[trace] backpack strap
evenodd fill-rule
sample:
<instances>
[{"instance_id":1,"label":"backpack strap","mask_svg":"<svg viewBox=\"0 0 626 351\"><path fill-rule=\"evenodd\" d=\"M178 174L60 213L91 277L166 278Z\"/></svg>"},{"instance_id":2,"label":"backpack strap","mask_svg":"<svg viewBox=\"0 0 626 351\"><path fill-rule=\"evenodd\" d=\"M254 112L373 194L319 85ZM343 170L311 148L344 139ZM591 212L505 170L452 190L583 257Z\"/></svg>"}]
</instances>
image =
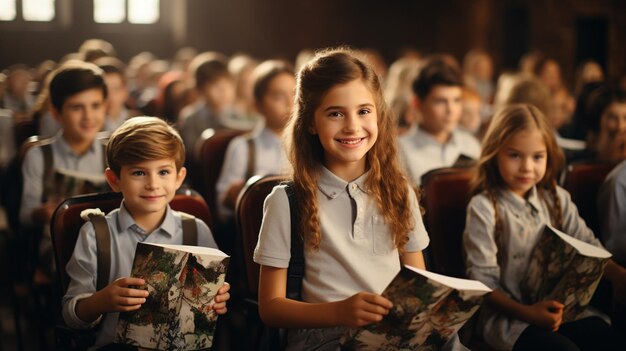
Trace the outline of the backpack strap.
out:
<instances>
[{"instance_id":1,"label":"backpack strap","mask_svg":"<svg viewBox=\"0 0 626 351\"><path fill-rule=\"evenodd\" d=\"M107 221L103 214L90 214L89 219L94 226L96 242L97 256L97 282L96 286L97 292L107 286L109 282L109 278L111 262L111 254L110 233Z\"/></svg>"},{"instance_id":2,"label":"backpack strap","mask_svg":"<svg viewBox=\"0 0 626 351\"><path fill-rule=\"evenodd\" d=\"M251 136L247 138L248 154L248 158L247 167L245 175L245 180L249 179L253 176L255 175L255 171L256 165L255 166L256 150L256 145L252 136Z\"/></svg>"},{"instance_id":3,"label":"backpack strap","mask_svg":"<svg viewBox=\"0 0 626 351\"><path fill-rule=\"evenodd\" d=\"M287 286L286 297L295 300L301 300L302 282L304 274L304 266L305 262L304 257L304 244L302 235L300 235L298 210L294 185L292 182L287 183L285 188L289 201L291 225L291 245L290 249L291 253L291 257L289 263L287 275Z\"/></svg>"},{"instance_id":4,"label":"backpack strap","mask_svg":"<svg viewBox=\"0 0 626 351\"><path fill-rule=\"evenodd\" d=\"M182 222L183 238L183 245L196 246L198 245L197 232L197 227L195 217L186 213L178 211L180 212Z\"/></svg>"},{"instance_id":5,"label":"backpack strap","mask_svg":"<svg viewBox=\"0 0 626 351\"><path fill-rule=\"evenodd\" d=\"M108 138L103 138L100 140L102 151L102 155L103 169L106 169L107 167L107 163L106 148L108 140Z\"/></svg>"},{"instance_id":6,"label":"backpack strap","mask_svg":"<svg viewBox=\"0 0 626 351\"><path fill-rule=\"evenodd\" d=\"M54 166L53 161L54 161L51 143L46 143L41 145L40 149L41 149L43 155L43 159L44 163L42 183L43 185L42 202L47 202L48 198L52 192L54 187L53 174L54 174L53 170Z\"/></svg>"}]
</instances>

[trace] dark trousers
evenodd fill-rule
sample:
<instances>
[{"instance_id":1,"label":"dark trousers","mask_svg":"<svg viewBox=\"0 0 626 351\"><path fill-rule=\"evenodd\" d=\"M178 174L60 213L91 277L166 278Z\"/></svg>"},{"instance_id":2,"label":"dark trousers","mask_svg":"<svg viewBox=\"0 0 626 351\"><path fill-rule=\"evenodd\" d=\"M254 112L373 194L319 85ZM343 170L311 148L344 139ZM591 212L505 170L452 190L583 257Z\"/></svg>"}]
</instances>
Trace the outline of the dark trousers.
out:
<instances>
[{"instance_id":1,"label":"dark trousers","mask_svg":"<svg viewBox=\"0 0 626 351\"><path fill-rule=\"evenodd\" d=\"M622 350L626 349L624 342L608 324L598 317L590 317L563 324L556 333L549 330L531 325L524 330L513 347L513 351L520 351L529 350L534 351L547 350L556 351L561 350L565 351L594 350Z\"/></svg>"}]
</instances>

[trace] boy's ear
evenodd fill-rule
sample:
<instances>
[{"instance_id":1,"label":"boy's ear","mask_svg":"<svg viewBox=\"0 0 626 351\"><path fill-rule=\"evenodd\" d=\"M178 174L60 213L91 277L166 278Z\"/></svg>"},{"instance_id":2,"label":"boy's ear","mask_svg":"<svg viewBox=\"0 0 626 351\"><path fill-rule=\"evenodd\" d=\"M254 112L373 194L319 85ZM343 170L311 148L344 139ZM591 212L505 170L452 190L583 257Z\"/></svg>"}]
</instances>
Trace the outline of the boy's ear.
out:
<instances>
[{"instance_id":1,"label":"boy's ear","mask_svg":"<svg viewBox=\"0 0 626 351\"><path fill-rule=\"evenodd\" d=\"M413 95L412 103L414 108L419 109L421 108L421 101L417 95Z\"/></svg>"},{"instance_id":2,"label":"boy's ear","mask_svg":"<svg viewBox=\"0 0 626 351\"><path fill-rule=\"evenodd\" d=\"M105 173L105 177L107 182L110 186L114 192L120 192L119 179L115 172L109 168L106 168Z\"/></svg>"},{"instance_id":3,"label":"boy's ear","mask_svg":"<svg viewBox=\"0 0 626 351\"><path fill-rule=\"evenodd\" d=\"M262 115L264 116L264 112L263 111L261 102L260 102L255 99L254 106L257 111Z\"/></svg>"},{"instance_id":4,"label":"boy's ear","mask_svg":"<svg viewBox=\"0 0 626 351\"><path fill-rule=\"evenodd\" d=\"M56 107L51 104L50 105L49 110L54 118L56 120L60 122L61 120L61 111L56 108Z\"/></svg>"},{"instance_id":5,"label":"boy's ear","mask_svg":"<svg viewBox=\"0 0 626 351\"><path fill-rule=\"evenodd\" d=\"M177 174L176 185L176 189L180 188L180 187L183 183L185 179L186 175L187 172L185 167L181 167Z\"/></svg>"}]
</instances>

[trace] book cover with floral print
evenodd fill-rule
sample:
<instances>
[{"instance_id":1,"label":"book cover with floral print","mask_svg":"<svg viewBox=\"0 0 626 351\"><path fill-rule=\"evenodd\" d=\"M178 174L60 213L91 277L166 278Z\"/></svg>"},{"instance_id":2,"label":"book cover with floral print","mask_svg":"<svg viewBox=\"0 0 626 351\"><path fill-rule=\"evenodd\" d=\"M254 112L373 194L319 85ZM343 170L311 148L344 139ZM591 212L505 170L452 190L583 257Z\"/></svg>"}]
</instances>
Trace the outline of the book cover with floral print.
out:
<instances>
[{"instance_id":1,"label":"book cover with floral print","mask_svg":"<svg viewBox=\"0 0 626 351\"><path fill-rule=\"evenodd\" d=\"M343 349L358 350L439 350L463 325L478 309L485 294L492 291L482 283L475 281L448 277L410 267L405 265L381 295L392 301L394 306L381 322L362 327L349 329L341 339Z\"/></svg>"},{"instance_id":2,"label":"book cover with floral print","mask_svg":"<svg viewBox=\"0 0 626 351\"><path fill-rule=\"evenodd\" d=\"M147 300L139 310L126 313L121 313L116 331L116 342L137 346L148 349L169 350L197 350L211 347L218 316L211 308L218 289L223 285L229 260L228 256L216 249L178 245L167 245L138 243L135 255L131 276L146 279L145 288L150 292Z\"/></svg>"},{"instance_id":3,"label":"book cover with floral print","mask_svg":"<svg viewBox=\"0 0 626 351\"><path fill-rule=\"evenodd\" d=\"M555 300L564 304L563 323L574 320L582 313L589 303L598 285L610 255L606 250L579 240L559 231L550 226L544 226L540 237L532 252L526 275L520 288L525 303L533 303L544 300Z\"/></svg>"}]
</instances>

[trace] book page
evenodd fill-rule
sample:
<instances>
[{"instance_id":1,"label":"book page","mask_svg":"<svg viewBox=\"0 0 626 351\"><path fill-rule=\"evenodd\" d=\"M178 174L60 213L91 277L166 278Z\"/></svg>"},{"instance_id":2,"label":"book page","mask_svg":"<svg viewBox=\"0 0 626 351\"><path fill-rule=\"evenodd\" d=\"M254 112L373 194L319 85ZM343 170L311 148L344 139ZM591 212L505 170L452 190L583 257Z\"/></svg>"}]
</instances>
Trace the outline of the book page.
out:
<instances>
[{"instance_id":1,"label":"book page","mask_svg":"<svg viewBox=\"0 0 626 351\"><path fill-rule=\"evenodd\" d=\"M492 291L491 289L481 282L476 280L462 279L443 275L431 272L407 265L404 265L406 268L435 281L457 290L468 290L482 292L487 293Z\"/></svg>"},{"instance_id":2,"label":"book page","mask_svg":"<svg viewBox=\"0 0 626 351\"><path fill-rule=\"evenodd\" d=\"M228 255L220 250L215 248L205 247L200 246L182 245L169 244L153 243L144 243L143 244L159 246L170 249L175 250L187 252L195 254L209 255L217 257L228 257Z\"/></svg>"},{"instance_id":3,"label":"book page","mask_svg":"<svg viewBox=\"0 0 626 351\"><path fill-rule=\"evenodd\" d=\"M588 243L580 240L572 236L566 234L551 226L546 226L551 230L564 241L573 247L581 254L589 257L608 258L612 256L612 254L606 250L602 248Z\"/></svg>"},{"instance_id":4,"label":"book page","mask_svg":"<svg viewBox=\"0 0 626 351\"><path fill-rule=\"evenodd\" d=\"M60 174L64 176L78 179L90 182L96 184L102 184L106 182L105 177L103 173L93 174L95 173L89 173L83 172L76 170L61 168L55 168L55 172Z\"/></svg>"}]
</instances>

